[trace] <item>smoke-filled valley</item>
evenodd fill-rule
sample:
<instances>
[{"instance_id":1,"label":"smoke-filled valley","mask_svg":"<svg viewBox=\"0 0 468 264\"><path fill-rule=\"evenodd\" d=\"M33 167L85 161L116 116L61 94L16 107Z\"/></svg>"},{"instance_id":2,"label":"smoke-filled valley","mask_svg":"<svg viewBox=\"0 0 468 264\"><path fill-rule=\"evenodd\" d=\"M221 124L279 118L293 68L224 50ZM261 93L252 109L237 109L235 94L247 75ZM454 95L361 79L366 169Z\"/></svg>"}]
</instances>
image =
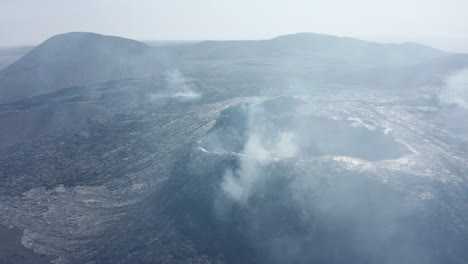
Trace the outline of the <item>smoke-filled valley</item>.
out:
<instances>
[{"instance_id":1,"label":"smoke-filled valley","mask_svg":"<svg viewBox=\"0 0 468 264\"><path fill-rule=\"evenodd\" d=\"M0 234L8 234L0 238L0 263L155 263L371 263L388 264L468 263L468 96L468 54L454 54L419 44L385 44L312 33L287 35L268 40L236 41L169 42L152 46L138 41L89 33L74 32L52 37L0 71Z\"/></svg>"}]
</instances>

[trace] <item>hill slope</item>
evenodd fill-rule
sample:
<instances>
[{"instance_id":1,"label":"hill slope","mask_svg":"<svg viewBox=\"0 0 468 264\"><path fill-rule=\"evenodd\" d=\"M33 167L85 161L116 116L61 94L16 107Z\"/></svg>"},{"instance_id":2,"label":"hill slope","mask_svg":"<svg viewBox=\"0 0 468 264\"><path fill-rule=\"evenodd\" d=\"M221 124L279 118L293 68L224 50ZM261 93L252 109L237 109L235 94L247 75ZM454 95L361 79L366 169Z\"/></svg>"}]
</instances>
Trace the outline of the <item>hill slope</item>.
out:
<instances>
[{"instance_id":1,"label":"hill slope","mask_svg":"<svg viewBox=\"0 0 468 264\"><path fill-rule=\"evenodd\" d=\"M6 47L0 48L0 70L4 69L5 68L12 63L13 63L17 60L23 56L33 48L32 46L20 46L16 47Z\"/></svg>"},{"instance_id":2,"label":"hill slope","mask_svg":"<svg viewBox=\"0 0 468 264\"><path fill-rule=\"evenodd\" d=\"M132 40L90 33L68 33L52 37L0 72L0 99L7 100L41 94L76 85L84 85L109 80L126 78L143 75L156 71L161 65L148 45Z\"/></svg>"}]
</instances>

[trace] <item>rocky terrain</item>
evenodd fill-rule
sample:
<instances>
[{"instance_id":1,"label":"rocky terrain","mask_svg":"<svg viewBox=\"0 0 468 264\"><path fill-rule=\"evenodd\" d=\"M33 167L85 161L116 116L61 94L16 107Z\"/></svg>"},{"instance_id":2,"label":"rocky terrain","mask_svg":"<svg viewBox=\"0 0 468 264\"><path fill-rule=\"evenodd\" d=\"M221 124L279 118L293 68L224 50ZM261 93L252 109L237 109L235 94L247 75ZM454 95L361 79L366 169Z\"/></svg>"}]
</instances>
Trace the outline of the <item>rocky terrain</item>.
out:
<instances>
[{"instance_id":1,"label":"rocky terrain","mask_svg":"<svg viewBox=\"0 0 468 264\"><path fill-rule=\"evenodd\" d=\"M153 47L131 41L82 33L53 37L1 73L0 94L6 95L0 109L0 232L20 232L23 248L6 246L9 235L0 237L1 254L0 262L8 263L14 254L26 259L32 254L43 254L42 260L57 263L421 263L467 263L468 205L468 127L461 121L468 117L468 109L459 98L460 71L467 66L466 54L450 54L417 44L380 44L313 34L292 35L266 41L179 43ZM33 82L40 71L50 85L33 87L17 76L25 76ZM144 69L116 74L99 70L109 65L117 72L121 69ZM96 60L93 47L102 46L114 55L102 54ZM134 54L144 58L144 64L128 64ZM61 75L69 69L60 66L66 62L75 71L73 75ZM148 71L147 57L159 67ZM68 56L70 49L81 56L75 60ZM38 64L36 68L21 68L29 63ZM57 57L45 55L44 51L57 52ZM8 226L21 231L5 231Z\"/></svg>"}]
</instances>

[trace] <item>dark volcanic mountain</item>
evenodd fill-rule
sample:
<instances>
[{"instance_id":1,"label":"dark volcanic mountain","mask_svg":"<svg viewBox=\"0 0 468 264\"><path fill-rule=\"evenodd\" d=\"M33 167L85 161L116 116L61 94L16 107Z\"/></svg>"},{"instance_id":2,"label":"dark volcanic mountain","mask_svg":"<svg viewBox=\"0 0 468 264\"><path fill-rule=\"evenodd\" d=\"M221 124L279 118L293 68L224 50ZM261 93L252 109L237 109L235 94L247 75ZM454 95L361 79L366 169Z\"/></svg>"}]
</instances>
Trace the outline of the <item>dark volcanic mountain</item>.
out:
<instances>
[{"instance_id":1,"label":"dark volcanic mountain","mask_svg":"<svg viewBox=\"0 0 468 264\"><path fill-rule=\"evenodd\" d=\"M142 76L159 72L163 61L161 57L157 58L150 47L145 44L133 40L90 33L69 33L55 36L35 48L20 59L0 72L0 100L8 100L41 94L76 85L83 85L110 80Z\"/></svg>"},{"instance_id":2,"label":"dark volcanic mountain","mask_svg":"<svg viewBox=\"0 0 468 264\"><path fill-rule=\"evenodd\" d=\"M0 263L44 263L54 258L55 263L117 263L280 264L284 263L387 264L459 264L467 262L468 220L468 126L462 121L468 118L468 101L463 92L468 61L465 54L452 55L417 44L377 44L352 39L312 34L302 34L280 37L273 40L168 44L152 48L136 41L85 33L72 33L51 38L2 72L0 118ZM10 90L5 83L15 83L22 89Z\"/></svg>"},{"instance_id":3,"label":"dark volcanic mountain","mask_svg":"<svg viewBox=\"0 0 468 264\"><path fill-rule=\"evenodd\" d=\"M384 44L369 42L351 38L340 37L310 33L300 33L298 34L288 35L275 38L270 40L248 41L207 41L199 43L195 43L175 45L169 47L175 55L186 57L193 59L208 60L216 60L258 58L278 57L282 58L287 57L297 57L326 62L336 61L342 63L351 63L375 66L378 65L400 65L416 63L438 57L447 53L433 48L418 44L411 43L399 44Z\"/></svg>"}]
</instances>

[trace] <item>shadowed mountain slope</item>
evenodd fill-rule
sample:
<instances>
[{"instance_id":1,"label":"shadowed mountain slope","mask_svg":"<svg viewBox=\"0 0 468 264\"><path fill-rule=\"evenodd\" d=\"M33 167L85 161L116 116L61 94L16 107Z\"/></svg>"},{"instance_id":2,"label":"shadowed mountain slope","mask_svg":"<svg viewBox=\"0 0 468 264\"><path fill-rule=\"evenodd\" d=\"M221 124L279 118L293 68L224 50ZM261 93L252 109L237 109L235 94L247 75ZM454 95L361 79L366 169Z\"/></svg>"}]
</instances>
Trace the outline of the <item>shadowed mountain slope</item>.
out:
<instances>
[{"instance_id":1,"label":"shadowed mountain slope","mask_svg":"<svg viewBox=\"0 0 468 264\"><path fill-rule=\"evenodd\" d=\"M132 40L90 33L68 33L52 37L0 72L0 100L8 100L41 94L76 85L84 85L109 80L126 78L150 74L157 71L161 66L161 59L156 57L148 45Z\"/></svg>"}]
</instances>

